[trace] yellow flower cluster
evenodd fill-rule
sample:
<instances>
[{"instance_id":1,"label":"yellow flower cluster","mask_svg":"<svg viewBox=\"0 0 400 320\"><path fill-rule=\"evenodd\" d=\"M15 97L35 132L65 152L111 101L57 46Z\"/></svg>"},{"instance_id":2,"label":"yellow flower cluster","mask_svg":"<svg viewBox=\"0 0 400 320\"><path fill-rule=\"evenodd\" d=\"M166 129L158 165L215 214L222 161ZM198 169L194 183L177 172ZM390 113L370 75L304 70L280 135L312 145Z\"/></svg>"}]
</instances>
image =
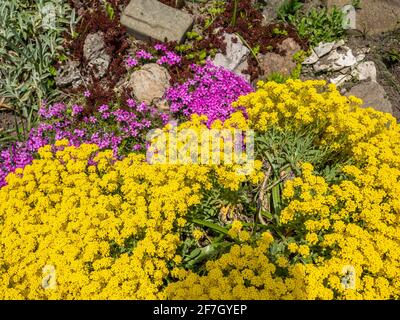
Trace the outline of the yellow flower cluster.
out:
<instances>
[{"instance_id":1,"label":"yellow flower cluster","mask_svg":"<svg viewBox=\"0 0 400 320\"><path fill-rule=\"evenodd\" d=\"M148 161L152 163L165 164L165 163L184 164L199 164L211 167L215 173L219 183L225 187L233 190L237 190L242 182L249 181L256 184L262 181L263 176L260 170L263 164L260 161L252 159L251 148L247 146L255 141L250 141L251 137L242 138L248 128L246 120L241 113L236 113L223 124L220 120L214 121L211 128L207 128L206 123L207 117L203 115L192 114L191 120L183 123L178 126L173 126L169 124L163 128L154 132L152 142L148 151Z\"/></svg>"},{"instance_id":2,"label":"yellow flower cluster","mask_svg":"<svg viewBox=\"0 0 400 320\"><path fill-rule=\"evenodd\" d=\"M381 132L388 127L394 129L396 121L390 114L377 111L373 108L361 109L362 100L353 96L347 97L341 95L334 84L326 85L325 80L317 80L303 81L290 79L284 84L272 82L258 82L259 89L255 92L241 97L233 105L245 107L248 115L248 126L259 132L264 132L273 126L285 130L298 130L306 127L308 131L317 130L321 137L320 144L327 144L334 149L340 148L345 151L356 143L374 136ZM240 118L241 111L234 116Z\"/></svg>"},{"instance_id":3,"label":"yellow flower cluster","mask_svg":"<svg viewBox=\"0 0 400 320\"><path fill-rule=\"evenodd\" d=\"M210 187L207 167L199 166L149 165L139 155L131 155L121 161L112 160L112 152L100 152L92 159L97 165L88 165L88 161L99 149L94 145L83 145L79 148L67 147L67 141L58 141L57 147L63 149L54 153L49 145L39 150L40 158L28 166L7 177L8 185L0 190L0 299L145 299L166 298L161 289L170 271L169 265L181 263L181 257L176 254L176 249L180 242L178 229L185 224L185 215L189 207L201 201L201 189Z\"/></svg>"},{"instance_id":4,"label":"yellow flower cluster","mask_svg":"<svg viewBox=\"0 0 400 320\"><path fill-rule=\"evenodd\" d=\"M345 178L337 183L328 183L323 177L315 175L313 166L307 162L302 165L302 176L286 182L283 195L286 206L280 214L280 224L295 233L293 240L285 242L284 255L272 256L266 244L274 241L268 235L268 241L260 241L255 245L234 246L229 252L216 261L207 263L207 273L202 276L182 270L175 270L175 275L180 281L167 286L166 295L174 300L188 297L194 299L391 299L400 297L400 147L400 127L392 116L370 109L362 109L358 98L341 96L333 85L328 86L322 81L310 81L304 82L289 80L286 84L260 83L260 90L240 98L236 104L246 107L249 127L262 133L272 126L286 130L295 130L306 126L312 130L320 130L321 144L329 143L334 149L350 154L351 164L341 168Z\"/></svg>"}]
</instances>

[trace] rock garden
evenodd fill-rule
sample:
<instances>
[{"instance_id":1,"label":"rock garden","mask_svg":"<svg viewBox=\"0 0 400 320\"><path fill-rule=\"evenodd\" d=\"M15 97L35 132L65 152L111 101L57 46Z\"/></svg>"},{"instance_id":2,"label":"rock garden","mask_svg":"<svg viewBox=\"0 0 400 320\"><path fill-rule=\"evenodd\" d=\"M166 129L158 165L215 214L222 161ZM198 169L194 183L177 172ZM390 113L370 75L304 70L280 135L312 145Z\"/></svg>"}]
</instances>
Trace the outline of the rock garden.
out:
<instances>
[{"instance_id":1,"label":"rock garden","mask_svg":"<svg viewBox=\"0 0 400 320\"><path fill-rule=\"evenodd\" d=\"M400 295L400 89L400 2L393 0L47 0L40 1L6 0L0 4L0 299L102 299L287 300L398 299Z\"/></svg>"}]
</instances>

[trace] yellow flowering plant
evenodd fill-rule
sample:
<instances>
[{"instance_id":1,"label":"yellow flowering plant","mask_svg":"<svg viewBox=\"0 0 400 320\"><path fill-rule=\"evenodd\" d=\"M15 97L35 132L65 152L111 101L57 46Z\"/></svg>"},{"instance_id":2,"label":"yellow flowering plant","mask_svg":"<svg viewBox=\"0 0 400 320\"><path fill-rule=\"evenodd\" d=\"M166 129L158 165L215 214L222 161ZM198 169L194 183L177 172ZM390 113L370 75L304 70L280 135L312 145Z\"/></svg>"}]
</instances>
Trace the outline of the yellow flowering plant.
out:
<instances>
[{"instance_id":1,"label":"yellow flowering plant","mask_svg":"<svg viewBox=\"0 0 400 320\"><path fill-rule=\"evenodd\" d=\"M256 92L240 97L234 105L239 110L224 121L215 121L211 127L218 129L255 130L255 161L251 174L240 174L237 164L149 163L141 154L131 154L122 160L116 160L110 151L99 151L96 145L85 144L77 148L68 146L68 141L58 141L55 146L46 146L40 149L38 159L7 177L7 186L0 189L0 298L17 299L395 299L400 297L400 226L399 221L400 201L398 197L400 190L400 128L393 116L371 109L362 109L359 98L342 96L334 86L321 81L289 80L282 84L260 82ZM192 120L179 125L177 129L205 130L206 117L193 115Z\"/></svg>"}]
</instances>

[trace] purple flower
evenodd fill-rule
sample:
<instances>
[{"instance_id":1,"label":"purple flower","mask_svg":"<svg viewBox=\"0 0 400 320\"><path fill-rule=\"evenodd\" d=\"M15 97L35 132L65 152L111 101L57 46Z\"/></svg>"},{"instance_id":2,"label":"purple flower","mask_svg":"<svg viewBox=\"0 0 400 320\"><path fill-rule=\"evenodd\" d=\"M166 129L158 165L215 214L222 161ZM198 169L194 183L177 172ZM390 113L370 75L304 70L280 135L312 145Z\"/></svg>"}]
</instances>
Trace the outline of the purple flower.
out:
<instances>
[{"instance_id":1,"label":"purple flower","mask_svg":"<svg viewBox=\"0 0 400 320\"><path fill-rule=\"evenodd\" d=\"M136 106L136 101L133 99L129 99L128 98L127 103L130 108L135 108Z\"/></svg>"},{"instance_id":2,"label":"purple flower","mask_svg":"<svg viewBox=\"0 0 400 320\"><path fill-rule=\"evenodd\" d=\"M103 105L99 107L98 110L100 113L103 113L109 110L109 106L107 105Z\"/></svg>"},{"instance_id":3,"label":"purple flower","mask_svg":"<svg viewBox=\"0 0 400 320\"><path fill-rule=\"evenodd\" d=\"M170 103L170 110L174 113L182 114L188 117L195 113L201 115L206 115L208 119L207 125L210 126L212 122L218 119L224 121L236 110L230 104L237 100L239 96L247 94L253 91L252 87L245 79L234 73L221 67L214 66L210 61L203 66L192 65L195 76L182 84L176 85L168 90L166 94L166 98Z\"/></svg>"},{"instance_id":4,"label":"purple flower","mask_svg":"<svg viewBox=\"0 0 400 320\"><path fill-rule=\"evenodd\" d=\"M146 103L142 102L137 106L137 110L138 112L142 112L146 110L147 110L148 106L147 107Z\"/></svg>"},{"instance_id":5,"label":"purple flower","mask_svg":"<svg viewBox=\"0 0 400 320\"><path fill-rule=\"evenodd\" d=\"M127 66L131 68L137 66L138 64L138 63L137 59L130 57L128 57L126 61Z\"/></svg>"},{"instance_id":6,"label":"purple flower","mask_svg":"<svg viewBox=\"0 0 400 320\"><path fill-rule=\"evenodd\" d=\"M78 105L73 105L72 108L72 115L75 116L83 112L84 108Z\"/></svg>"},{"instance_id":7,"label":"purple flower","mask_svg":"<svg viewBox=\"0 0 400 320\"><path fill-rule=\"evenodd\" d=\"M163 52L167 51L167 47L163 44L156 44L155 46L154 44L154 49L158 51L163 51Z\"/></svg>"},{"instance_id":8,"label":"purple flower","mask_svg":"<svg viewBox=\"0 0 400 320\"><path fill-rule=\"evenodd\" d=\"M149 60L153 59L153 58L152 54L144 50L138 50L140 51L136 52L136 58L145 60Z\"/></svg>"}]
</instances>

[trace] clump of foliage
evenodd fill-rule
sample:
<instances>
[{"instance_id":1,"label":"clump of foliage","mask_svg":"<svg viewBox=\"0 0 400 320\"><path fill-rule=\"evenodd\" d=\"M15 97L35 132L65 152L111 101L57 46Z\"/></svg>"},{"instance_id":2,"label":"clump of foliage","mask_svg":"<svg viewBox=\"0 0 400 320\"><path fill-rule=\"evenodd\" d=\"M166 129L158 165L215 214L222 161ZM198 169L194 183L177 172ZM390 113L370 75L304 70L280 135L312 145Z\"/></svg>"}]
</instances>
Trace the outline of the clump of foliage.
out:
<instances>
[{"instance_id":1,"label":"clump of foliage","mask_svg":"<svg viewBox=\"0 0 400 320\"><path fill-rule=\"evenodd\" d=\"M54 101L59 93L55 86L54 78L56 71L53 64L63 50L63 34L67 32L72 34L77 20L74 10L68 5L67 1L58 0L36 1L14 0L5 0L0 3L0 97L7 99L8 105L12 106L14 113L25 120L26 128L18 128L21 135L25 129L27 133L36 120L36 114L43 100L50 102Z\"/></svg>"},{"instance_id":2,"label":"clump of foliage","mask_svg":"<svg viewBox=\"0 0 400 320\"><path fill-rule=\"evenodd\" d=\"M293 14L289 13L285 14L281 13L281 19L290 23L296 27L298 33L303 39L307 39L312 46L316 46L321 42L329 42L337 40L344 36L345 32L343 25L344 13L338 8L334 7L330 12L326 8L318 9L314 8L306 13L302 13L298 10Z\"/></svg>"}]
</instances>

